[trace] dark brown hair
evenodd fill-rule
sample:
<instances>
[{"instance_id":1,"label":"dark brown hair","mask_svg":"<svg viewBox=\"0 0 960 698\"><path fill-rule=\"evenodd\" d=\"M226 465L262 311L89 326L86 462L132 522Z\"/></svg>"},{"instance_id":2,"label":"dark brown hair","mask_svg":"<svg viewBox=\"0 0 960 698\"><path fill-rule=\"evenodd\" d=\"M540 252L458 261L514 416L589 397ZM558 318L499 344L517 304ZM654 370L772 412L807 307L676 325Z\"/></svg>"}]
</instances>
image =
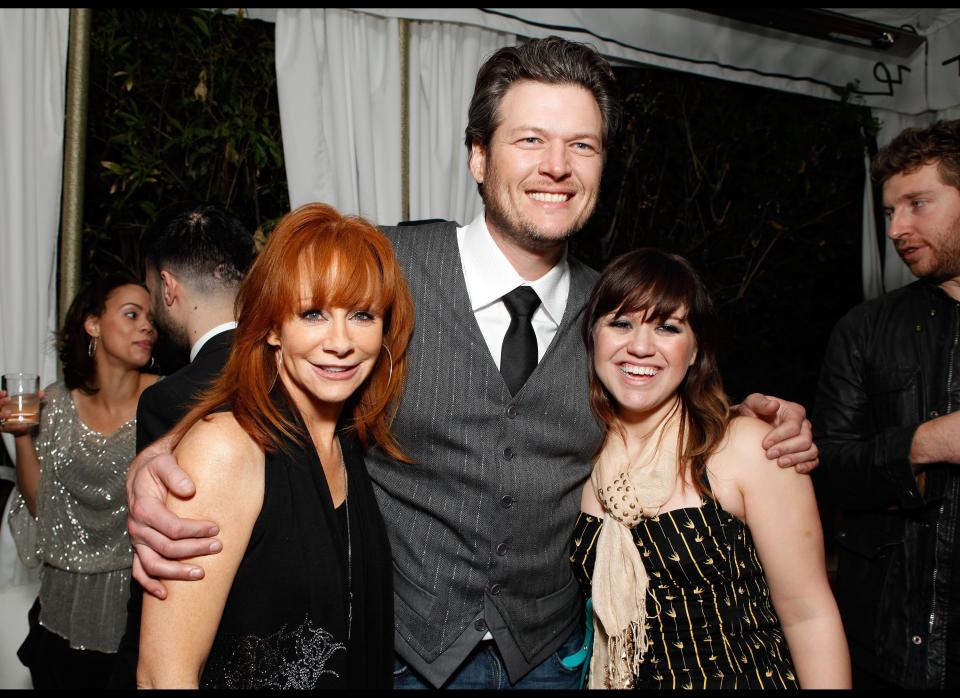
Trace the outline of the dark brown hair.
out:
<instances>
[{"instance_id":1,"label":"dark brown hair","mask_svg":"<svg viewBox=\"0 0 960 698\"><path fill-rule=\"evenodd\" d=\"M96 365L94 357L90 353L91 336L85 330L84 323L88 317L99 317L104 313L108 297L115 289L127 285L133 285L146 289L140 281L126 273L119 272L95 279L80 290L71 303L64 319L62 327L56 334L56 347L63 369L64 382L69 390L77 389L86 394L92 395L98 392L99 387L96 383Z\"/></svg>"},{"instance_id":2,"label":"dark brown hair","mask_svg":"<svg viewBox=\"0 0 960 698\"><path fill-rule=\"evenodd\" d=\"M702 496L710 493L706 477L706 461L719 445L725 433L730 417L729 402L724 392L717 362L719 321L712 299L699 275L684 257L652 248L639 248L615 259L606 267L594 286L585 310L583 336L588 353L590 404L599 421L605 439L611 429L620 429L616 403L599 378L594 367L595 347L594 333L598 323L609 314L643 313L646 320L664 321L682 311L686 312L685 319L696 339L696 358L679 387L681 417L678 474L682 478L689 466L696 491Z\"/></svg>"},{"instance_id":3,"label":"dark brown hair","mask_svg":"<svg viewBox=\"0 0 960 698\"><path fill-rule=\"evenodd\" d=\"M924 129L910 128L906 129L878 152L871 165L871 178L875 183L881 185L896 174L910 173L928 164L937 164L939 176L943 182L960 190L960 119L950 121L939 121Z\"/></svg>"},{"instance_id":4,"label":"dark brown hair","mask_svg":"<svg viewBox=\"0 0 960 698\"><path fill-rule=\"evenodd\" d=\"M312 281L312 301L317 307L366 305L383 309L383 342L390 352L382 350L369 377L343 406L349 428L355 429L364 450L371 440L396 459L408 461L388 428L398 404L406 374L406 352L415 317L412 300L388 239L376 228L359 217L341 215L328 205L314 203L302 206L283 217L241 284L236 301L237 328L230 356L221 376L177 427L178 439L198 420L228 404L237 422L263 450L272 450L280 444L273 430L302 443L303 433L273 402L271 394L277 376L275 349L266 342L271 331L278 331L283 322L300 310L301 274Z\"/></svg>"},{"instance_id":5,"label":"dark brown hair","mask_svg":"<svg viewBox=\"0 0 960 698\"><path fill-rule=\"evenodd\" d=\"M591 92L596 100L602 116L604 151L619 130L622 112L616 80L608 61L588 45L552 36L546 38L529 40L519 44L499 49L480 67L468 113L468 124L465 131L465 142L469 155L475 142L488 149L494 132L503 119L499 109L502 99L515 81L527 80L556 85L572 84L581 86Z\"/></svg>"}]
</instances>

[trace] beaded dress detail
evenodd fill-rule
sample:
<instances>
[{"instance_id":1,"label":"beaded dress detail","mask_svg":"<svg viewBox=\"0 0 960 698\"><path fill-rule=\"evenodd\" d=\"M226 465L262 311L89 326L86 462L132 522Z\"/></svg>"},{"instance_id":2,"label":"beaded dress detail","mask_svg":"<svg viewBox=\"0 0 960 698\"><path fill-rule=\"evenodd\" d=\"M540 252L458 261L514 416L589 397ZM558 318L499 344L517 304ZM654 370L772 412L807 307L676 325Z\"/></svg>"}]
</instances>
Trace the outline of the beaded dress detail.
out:
<instances>
[{"instance_id":1,"label":"beaded dress detail","mask_svg":"<svg viewBox=\"0 0 960 698\"><path fill-rule=\"evenodd\" d=\"M35 446L41 471L37 494L38 519L31 517L21 494L9 513L10 526L21 557L27 565L43 563L39 596L41 603L40 624L69 640L72 648L115 653L124 630L132 560L132 552L127 532L127 513L124 483L129 464L135 454L135 419L130 419L109 436L91 429L80 420L72 396L63 382L48 385Z\"/></svg>"}]
</instances>

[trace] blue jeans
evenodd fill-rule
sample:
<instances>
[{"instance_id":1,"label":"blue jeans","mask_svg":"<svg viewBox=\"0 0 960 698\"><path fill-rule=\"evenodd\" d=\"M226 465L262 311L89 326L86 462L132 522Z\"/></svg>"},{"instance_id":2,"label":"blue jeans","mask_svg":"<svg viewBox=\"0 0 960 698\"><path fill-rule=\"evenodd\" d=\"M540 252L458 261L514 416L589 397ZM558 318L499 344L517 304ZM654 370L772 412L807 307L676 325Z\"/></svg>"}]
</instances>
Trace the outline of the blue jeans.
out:
<instances>
[{"instance_id":1,"label":"blue jeans","mask_svg":"<svg viewBox=\"0 0 960 698\"><path fill-rule=\"evenodd\" d=\"M583 621L558 650L524 676L515 684L510 683L507 670L494 642L481 642L441 688L463 689L578 689L580 685L581 667L568 668L562 663L562 659L579 651L584 637ZM398 689L431 689L431 685L412 669L399 655L395 655L393 688Z\"/></svg>"}]
</instances>

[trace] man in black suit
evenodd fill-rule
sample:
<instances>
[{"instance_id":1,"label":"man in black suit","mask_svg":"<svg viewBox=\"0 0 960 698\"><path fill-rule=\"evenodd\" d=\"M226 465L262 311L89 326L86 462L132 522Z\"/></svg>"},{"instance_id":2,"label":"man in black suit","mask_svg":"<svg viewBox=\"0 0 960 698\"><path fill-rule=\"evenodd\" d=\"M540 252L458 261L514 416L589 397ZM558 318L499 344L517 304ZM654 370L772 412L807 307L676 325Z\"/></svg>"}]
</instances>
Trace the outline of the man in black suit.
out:
<instances>
[{"instance_id":1,"label":"man in black suit","mask_svg":"<svg viewBox=\"0 0 960 698\"><path fill-rule=\"evenodd\" d=\"M144 391L138 403L136 445L138 452L165 434L186 414L195 398L208 387L219 374L228 359L235 327L234 301L241 282L256 253L253 237L243 223L221 208L211 205L192 204L177 206L162 216L151 231L145 252L146 283L151 295L154 323L176 346L190 349L190 363ZM134 687L138 651L142 587L132 580L126 632L118 651L118 660L111 683L112 688Z\"/></svg>"}]
</instances>

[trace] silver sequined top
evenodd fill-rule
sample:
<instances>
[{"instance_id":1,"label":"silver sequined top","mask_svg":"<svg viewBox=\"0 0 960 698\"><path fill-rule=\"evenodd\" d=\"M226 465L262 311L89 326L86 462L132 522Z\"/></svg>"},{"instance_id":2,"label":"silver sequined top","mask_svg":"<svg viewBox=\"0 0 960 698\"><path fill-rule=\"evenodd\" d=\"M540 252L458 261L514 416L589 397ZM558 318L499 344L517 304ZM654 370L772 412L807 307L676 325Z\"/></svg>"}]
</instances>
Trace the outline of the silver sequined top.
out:
<instances>
[{"instance_id":1,"label":"silver sequined top","mask_svg":"<svg viewBox=\"0 0 960 698\"><path fill-rule=\"evenodd\" d=\"M22 558L33 555L43 563L40 594L42 626L70 640L71 647L115 653L124 630L132 559L126 524L127 513L124 486L126 471L135 454L135 419L129 420L108 437L89 428L79 418L72 396L64 384L57 382L47 387L40 427L35 443L41 471L37 495L38 519L31 518L21 495L15 503L8 518ZM35 540L33 551L26 549Z\"/></svg>"}]
</instances>

